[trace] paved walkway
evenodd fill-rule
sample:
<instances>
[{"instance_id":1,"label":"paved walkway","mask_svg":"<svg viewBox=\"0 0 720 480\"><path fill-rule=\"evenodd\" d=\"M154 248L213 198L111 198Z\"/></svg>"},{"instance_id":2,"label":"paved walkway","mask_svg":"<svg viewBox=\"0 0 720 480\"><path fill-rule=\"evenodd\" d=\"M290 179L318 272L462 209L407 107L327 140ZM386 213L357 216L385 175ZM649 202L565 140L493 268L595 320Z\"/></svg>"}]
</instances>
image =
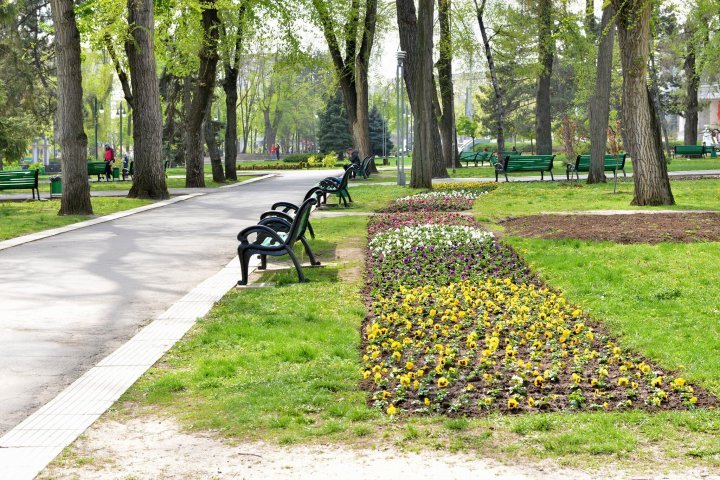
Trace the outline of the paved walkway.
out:
<instances>
[{"instance_id":1,"label":"paved walkway","mask_svg":"<svg viewBox=\"0 0 720 480\"><path fill-rule=\"evenodd\" d=\"M122 345L144 325L166 310L196 286L226 266L235 253L237 231L253 223L275 200L299 201L311 185L328 174L324 171L302 171L281 174L273 178L233 188L215 189L210 193L137 214L0 250L0 289L3 293L0 305L0 408L0 436L47 402L102 359Z\"/></svg>"}]
</instances>

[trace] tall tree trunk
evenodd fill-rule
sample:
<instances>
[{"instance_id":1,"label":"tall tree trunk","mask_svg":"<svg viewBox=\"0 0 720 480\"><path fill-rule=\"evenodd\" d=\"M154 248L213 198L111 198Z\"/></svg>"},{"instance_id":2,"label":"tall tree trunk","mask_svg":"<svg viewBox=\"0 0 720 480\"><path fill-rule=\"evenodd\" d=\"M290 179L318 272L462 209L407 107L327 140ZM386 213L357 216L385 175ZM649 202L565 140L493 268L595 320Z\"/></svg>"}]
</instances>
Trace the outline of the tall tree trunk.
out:
<instances>
[{"instance_id":1,"label":"tall tree trunk","mask_svg":"<svg viewBox=\"0 0 720 480\"><path fill-rule=\"evenodd\" d=\"M660 126L662 135L661 142L662 145L662 138L664 138L664 143L666 151L667 159L672 158L672 150L670 145L665 116L660 101L660 95L658 77L655 62L655 56L654 52L651 52L650 57L651 86L649 90L651 97L651 101L656 117L656 121Z\"/></svg>"},{"instance_id":2,"label":"tall tree trunk","mask_svg":"<svg viewBox=\"0 0 720 480\"><path fill-rule=\"evenodd\" d=\"M591 152L590 168L587 181L589 184L606 182L606 177L604 173L604 161L607 144L607 132L609 124L610 98L613 50L615 30L615 26L611 23L616 11L609 3L604 9L600 27L601 35L599 39L596 69L595 89L589 103Z\"/></svg>"},{"instance_id":3,"label":"tall tree trunk","mask_svg":"<svg viewBox=\"0 0 720 480\"><path fill-rule=\"evenodd\" d=\"M216 139L216 130L213 124L212 115L212 104L210 101L206 108L206 113L203 123L204 137L208 150L210 159L213 181L217 183L225 183L225 176L223 169L222 161Z\"/></svg>"},{"instance_id":4,"label":"tall tree trunk","mask_svg":"<svg viewBox=\"0 0 720 480\"><path fill-rule=\"evenodd\" d=\"M202 124L207 106L211 102L216 80L217 65L219 58L217 50L219 35L218 27L220 23L215 0L202 0L201 5L202 9L203 46L200 51L200 66L198 75L197 88L195 92L190 110L187 130L186 161L186 187L191 188L205 187L204 172L204 152L202 138Z\"/></svg>"},{"instance_id":5,"label":"tall tree trunk","mask_svg":"<svg viewBox=\"0 0 720 480\"><path fill-rule=\"evenodd\" d=\"M226 66L225 71L225 78L223 82L223 88L225 92L227 116L224 142L225 144L225 177L229 180L237 180L236 166L237 158L237 104L238 94L237 89L238 69L235 65L230 67Z\"/></svg>"},{"instance_id":6,"label":"tall tree trunk","mask_svg":"<svg viewBox=\"0 0 720 480\"><path fill-rule=\"evenodd\" d=\"M433 138L429 141L431 148L425 150L421 156L415 147L422 141L418 136L419 130L415 128L413 134L414 143L412 164L413 171L416 167L416 162L423 163L423 169L429 169L433 178L447 178L448 176L442 150L442 142L437 120L440 113L433 104L436 94L432 85L433 80L430 76L432 91L429 107L422 105L423 100L416 88L421 81L418 76L422 70L417 65L424 60L419 58L420 54L419 26L414 1L410 0L396 0L397 17L401 49L406 51L404 75L404 80L416 128L419 119L416 109L431 108L431 113L426 131Z\"/></svg>"},{"instance_id":7,"label":"tall tree trunk","mask_svg":"<svg viewBox=\"0 0 720 480\"><path fill-rule=\"evenodd\" d=\"M163 76L166 78L165 97L165 103L166 107L165 114L165 122L162 135L163 141L163 158L167 159L171 158L171 153L176 131L177 99L181 89L180 78L168 74Z\"/></svg>"},{"instance_id":8,"label":"tall tree trunk","mask_svg":"<svg viewBox=\"0 0 720 480\"><path fill-rule=\"evenodd\" d=\"M555 41L553 35L552 0L539 0L538 5L539 33L538 38L539 60L541 71L539 76L536 97L536 139L537 153L543 155L552 155L551 109L550 96L550 87L555 47Z\"/></svg>"},{"instance_id":9,"label":"tall tree trunk","mask_svg":"<svg viewBox=\"0 0 720 480\"><path fill-rule=\"evenodd\" d=\"M407 68L414 71L416 100L411 107L415 118L414 131L413 163L410 184L410 188L432 188L432 170L426 162L416 162L416 157L423 158L434 154L433 133L438 130L434 126L432 120L436 118L433 113L433 97L435 93L433 82L433 66L432 61L434 0L419 0L417 30L417 54Z\"/></svg>"},{"instance_id":10,"label":"tall tree trunk","mask_svg":"<svg viewBox=\"0 0 720 480\"><path fill-rule=\"evenodd\" d=\"M698 106L699 76L696 70L696 61L695 48L691 35L689 35L687 53L684 62L684 68L686 83L685 120L684 131L684 145L696 145L698 138Z\"/></svg>"},{"instance_id":11,"label":"tall tree trunk","mask_svg":"<svg viewBox=\"0 0 720 480\"><path fill-rule=\"evenodd\" d=\"M616 18L623 71L623 101L622 110L629 152L633 162L635 192L632 205L672 205L674 202L661 145L659 129L653 110L647 85L647 62L649 57L650 23L651 3L644 0L611 0L617 12Z\"/></svg>"},{"instance_id":12,"label":"tall tree trunk","mask_svg":"<svg viewBox=\"0 0 720 480\"><path fill-rule=\"evenodd\" d=\"M486 4L486 0L482 0L480 5L474 0L476 10L476 14L480 30L492 83L495 96L497 113L497 139L498 159L505 150L505 140L504 135L505 117L503 103L503 93L498 81L496 69L492 53L489 37L488 37L484 21L484 13Z\"/></svg>"},{"instance_id":13,"label":"tall tree trunk","mask_svg":"<svg viewBox=\"0 0 720 480\"><path fill-rule=\"evenodd\" d=\"M159 87L156 69L154 43L154 20L152 0L128 0L128 22L131 28L131 37L125 45L130 70L134 104L133 115L135 124L133 133L134 147L134 169L133 184L127 197L134 198L165 199L169 198L162 158L162 115L160 103Z\"/></svg>"},{"instance_id":14,"label":"tall tree trunk","mask_svg":"<svg viewBox=\"0 0 720 480\"><path fill-rule=\"evenodd\" d=\"M86 161L87 138L84 131L82 104L83 99L82 84L80 35L77 28L73 0L51 0L51 6L55 32L58 91L58 123L61 127L60 136L60 143L62 155L62 170L64 174L64 182L59 215L88 215L93 213L88 180Z\"/></svg>"},{"instance_id":15,"label":"tall tree trunk","mask_svg":"<svg viewBox=\"0 0 720 480\"><path fill-rule=\"evenodd\" d=\"M461 166L457 149L457 140L455 128L454 93L452 74L452 48L451 25L451 0L438 0L438 12L440 32L439 49L439 56L436 66L438 73L438 79L440 95L442 102L442 115L439 122L440 132L442 138L443 158L448 168L452 168Z\"/></svg>"}]
</instances>

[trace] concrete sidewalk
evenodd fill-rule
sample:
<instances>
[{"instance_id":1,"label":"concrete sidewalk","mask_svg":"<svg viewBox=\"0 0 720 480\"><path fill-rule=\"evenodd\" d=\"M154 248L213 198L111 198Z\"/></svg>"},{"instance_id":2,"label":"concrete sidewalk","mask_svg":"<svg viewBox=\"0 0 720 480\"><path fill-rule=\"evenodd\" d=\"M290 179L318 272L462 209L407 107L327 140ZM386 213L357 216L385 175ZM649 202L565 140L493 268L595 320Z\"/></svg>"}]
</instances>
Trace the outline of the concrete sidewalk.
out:
<instances>
[{"instance_id":1,"label":"concrete sidewalk","mask_svg":"<svg viewBox=\"0 0 720 480\"><path fill-rule=\"evenodd\" d=\"M0 436L47 402L99 361L122 345L142 327L202 282L224 268L235 255L237 243L235 236L241 228L256 223L260 214L277 200L300 201L307 190L320 179L327 175L327 171L295 171L279 174L274 178L231 189L215 189L210 193L166 206L16 246L0 251L0 288L4 292L0 306L0 420Z\"/></svg>"}]
</instances>

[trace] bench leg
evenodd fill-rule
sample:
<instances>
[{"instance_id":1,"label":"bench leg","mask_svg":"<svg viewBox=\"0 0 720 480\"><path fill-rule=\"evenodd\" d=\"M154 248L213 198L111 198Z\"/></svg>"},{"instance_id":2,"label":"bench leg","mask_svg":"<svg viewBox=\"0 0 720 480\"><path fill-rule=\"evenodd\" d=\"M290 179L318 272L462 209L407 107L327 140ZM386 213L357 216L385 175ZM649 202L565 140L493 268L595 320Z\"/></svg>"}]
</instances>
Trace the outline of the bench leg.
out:
<instances>
[{"instance_id":1,"label":"bench leg","mask_svg":"<svg viewBox=\"0 0 720 480\"><path fill-rule=\"evenodd\" d=\"M308 224L307 227L309 232L312 239L315 239L315 234L313 229L312 226L308 220Z\"/></svg>"},{"instance_id":2,"label":"bench leg","mask_svg":"<svg viewBox=\"0 0 720 480\"><path fill-rule=\"evenodd\" d=\"M248 279L248 272L249 256L245 255L244 252L238 249L238 255L241 266L241 278L237 284L240 285L247 285Z\"/></svg>"},{"instance_id":3,"label":"bench leg","mask_svg":"<svg viewBox=\"0 0 720 480\"><path fill-rule=\"evenodd\" d=\"M554 180L553 172L551 171L549 172L551 176L551 181L555 181Z\"/></svg>"},{"instance_id":4,"label":"bench leg","mask_svg":"<svg viewBox=\"0 0 720 480\"><path fill-rule=\"evenodd\" d=\"M541 181L544 180L544 173L545 172L541 171Z\"/></svg>"},{"instance_id":5,"label":"bench leg","mask_svg":"<svg viewBox=\"0 0 720 480\"><path fill-rule=\"evenodd\" d=\"M622 170L624 178L625 176L626 178L626 173L624 169L624 167Z\"/></svg>"},{"instance_id":6,"label":"bench leg","mask_svg":"<svg viewBox=\"0 0 720 480\"><path fill-rule=\"evenodd\" d=\"M259 267L258 266L258 270L266 270L267 266L267 256L265 255L260 255L260 259L261 263Z\"/></svg>"},{"instance_id":7,"label":"bench leg","mask_svg":"<svg viewBox=\"0 0 720 480\"><path fill-rule=\"evenodd\" d=\"M320 262L316 260L316 259L305 237L304 236L300 238L300 240L303 245L305 250L308 255L309 256L311 265L316 266L320 265Z\"/></svg>"},{"instance_id":8,"label":"bench leg","mask_svg":"<svg viewBox=\"0 0 720 480\"><path fill-rule=\"evenodd\" d=\"M307 279L305 278L303 273L302 268L297 258L291 248L288 248L287 251L293 262L298 274L298 278L300 283L306 283Z\"/></svg>"}]
</instances>

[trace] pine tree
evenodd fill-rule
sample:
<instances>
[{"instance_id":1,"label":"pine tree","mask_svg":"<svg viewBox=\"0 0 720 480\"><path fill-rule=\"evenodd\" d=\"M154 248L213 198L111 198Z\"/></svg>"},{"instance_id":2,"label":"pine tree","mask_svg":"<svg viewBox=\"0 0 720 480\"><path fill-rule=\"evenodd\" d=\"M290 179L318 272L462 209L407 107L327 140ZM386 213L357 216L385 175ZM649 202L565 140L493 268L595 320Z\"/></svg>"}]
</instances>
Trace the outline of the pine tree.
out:
<instances>
[{"instance_id":1,"label":"pine tree","mask_svg":"<svg viewBox=\"0 0 720 480\"><path fill-rule=\"evenodd\" d=\"M390 133L387 127L387 121L382 116L376 106L373 107L369 114L369 125L371 149L373 155L379 156L383 156L392 149L394 145L390 138ZM384 152L383 149L383 136L385 139Z\"/></svg>"},{"instance_id":2,"label":"pine tree","mask_svg":"<svg viewBox=\"0 0 720 480\"><path fill-rule=\"evenodd\" d=\"M320 114L319 119L319 145L321 153L327 153L333 151L337 153L342 153L348 148L353 146L353 142L343 101L340 90L338 90L335 95L328 100L325 111Z\"/></svg>"}]
</instances>

